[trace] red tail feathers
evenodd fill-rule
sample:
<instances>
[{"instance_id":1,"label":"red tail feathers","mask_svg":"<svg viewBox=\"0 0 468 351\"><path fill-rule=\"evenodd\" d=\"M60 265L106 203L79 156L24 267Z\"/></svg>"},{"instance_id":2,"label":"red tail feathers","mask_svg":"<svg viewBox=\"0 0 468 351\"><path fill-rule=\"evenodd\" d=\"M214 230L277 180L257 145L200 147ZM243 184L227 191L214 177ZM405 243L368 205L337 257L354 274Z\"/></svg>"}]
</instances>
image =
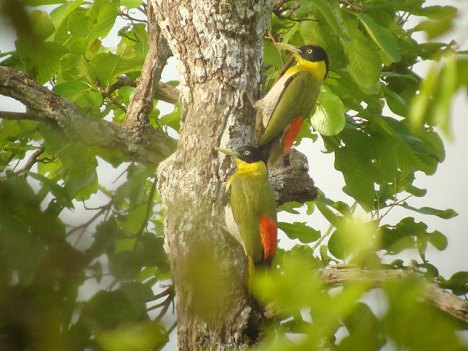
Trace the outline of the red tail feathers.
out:
<instances>
[{"instance_id":1,"label":"red tail feathers","mask_svg":"<svg viewBox=\"0 0 468 351\"><path fill-rule=\"evenodd\" d=\"M277 241L277 225L274 219L273 219L264 215L260 217L259 225L262 247L263 245L264 257L264 261L270 262L274 256L276 251Z\"/></svg>"},{"instance_id":2,"label":"red tail feathers","mask_svg":"<svg viewBox=\"0 0 468 351\"><path fill-rule=\"evenodd\" d=\"M284 133L282 142L283 144L283 156L289 153L300 130L303 122L303 118L299 117L297 117L293 119Z\"/></svg>"}]
</instances>

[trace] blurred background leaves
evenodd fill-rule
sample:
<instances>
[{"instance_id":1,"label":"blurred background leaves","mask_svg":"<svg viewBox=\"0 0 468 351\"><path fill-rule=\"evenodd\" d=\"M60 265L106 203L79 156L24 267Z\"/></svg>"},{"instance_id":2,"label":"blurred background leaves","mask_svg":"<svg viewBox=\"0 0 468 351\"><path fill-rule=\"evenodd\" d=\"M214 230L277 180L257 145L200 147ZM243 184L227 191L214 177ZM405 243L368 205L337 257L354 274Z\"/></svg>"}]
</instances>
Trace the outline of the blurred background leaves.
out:
<instances>
[{"instance_id":1,"label":"blurred background leaves","mask_svg":"<svg viewBox=\"0 0 468 351\"><path fill-rule=\"evenodd\" d=\"M344 192L355 201L353 205L331 199L322 193L314 204L285 204L280 209L292 213L318 211L331 225L323 232L300 221L278 224L294 245L288 250L279 249L272 272L259 274L254 284L254 295L275 312L277 318L265 327L265 340L255 348L262 350L376 350L385 349L424 350L467 350L466 324L453 320L424 302L427 280L462 296L468 293L468 272L460 271L446 278L426 259L427 248L446 250L448 237L409 216L389 225L381 220L397 206L414 212L448 219L457 215L454 210L412 206L411 196L423 197L427 192L414 184L418 171L432 176L446 156L440 132L451 138L451 109L454 93L468 88L468 61L456 42L436 41L451 30L458 11L450 6L426 6L423 0L378 1L297 0L276 2L264 48L265 60L262 91L268 91L288 57L275 46L276 41L299 45L314 43L325 47L330 57L330 71L319 99L317 111L301 132L300 139L323 140L325 152L335 154L335 168L344 175ZM5 350L99 350L114 351L162 349L176 325L167 315L175 294L168 285L169 265L164 249L163 213L155 186L155 166L132 163L113 150L95 150L65 136L54 127L34 121L5 119L0 118L0 349ZM75 104L91 118L122 123L147 51L145 4L138 0L63 1L59 0L5 0L1 2L1 14L16 32L15 51L0 53L0 64L28 72L32 77ZM402 269L412 274L406 278L381 285L378 291L368 283L350 282L337 289L324 286L316 270L330 263L350 264L367 269L385 268ZM218 298L227 289L209 251L204 257L195 257L190 278L199 281L197 312L201 316L209 316L224 303ZM157 100L149 118L153 127L176 136L180 125L180 104L172 105L167 113ZM407 249L416 249L420 259L406 265L399 255ZM414 65L422 60L432 62L424 79L414 72ZM418 42L412 34L424 32L429 41ZM112 35L117 38L112 48L106 44ZM414 26L409 18L418 17L420 22ZM80 211L87 213L81 219L73 216Z\"/></svg>"}]
</instances>

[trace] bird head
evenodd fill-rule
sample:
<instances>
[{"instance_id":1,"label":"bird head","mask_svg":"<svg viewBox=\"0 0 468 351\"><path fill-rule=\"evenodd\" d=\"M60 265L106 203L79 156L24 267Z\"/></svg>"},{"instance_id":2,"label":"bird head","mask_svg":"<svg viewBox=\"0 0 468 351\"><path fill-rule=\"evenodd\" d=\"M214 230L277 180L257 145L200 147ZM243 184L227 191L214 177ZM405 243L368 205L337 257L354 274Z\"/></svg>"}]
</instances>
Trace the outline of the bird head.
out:
<instances>
[{"instance_id":1,"label":"bird head","mask_svg":"<svg viewBox=\"0 0 468 351\"><path fill-rule=\"evenodd\" d=\"M261 149L253 146L242 146L234 150L226 148L214 148L218 151L226 154L232 157L237 164L237 160L247 163L255 163L261 161L265 163L265 157L262 152Z\"/></svg>"},{"instance_id":2,"label":"bird head","mask_svg":"<svg viewBox=\"0 0 468 351\"><path fill-rule=\"evenodd\" d=\"M325 50L321 46L315 45L305 45L298 48L299 53L293 53L296 60L300 65L308 65L309 63L313 63L324 62L326 67L324 79L327 76L329 68L329 61L328 56Z\"/></svg>"},{"instance_id":3,"label":"bird head","mask_svg":"<svg viewBox=\"0 0 468 351\"><path fill-rule=\"evenodd\" d=\"M301 66L309 68L311 70L317 70L318 64L325 64L322 69L324 74L323 79L327 77L329 69L329 61L328 56L324 48L320 46L316 45L307 45L301 46L297 48L289 44L276 44L288 51L291 52L298 64Z\"/></svg>"}]
</instances>

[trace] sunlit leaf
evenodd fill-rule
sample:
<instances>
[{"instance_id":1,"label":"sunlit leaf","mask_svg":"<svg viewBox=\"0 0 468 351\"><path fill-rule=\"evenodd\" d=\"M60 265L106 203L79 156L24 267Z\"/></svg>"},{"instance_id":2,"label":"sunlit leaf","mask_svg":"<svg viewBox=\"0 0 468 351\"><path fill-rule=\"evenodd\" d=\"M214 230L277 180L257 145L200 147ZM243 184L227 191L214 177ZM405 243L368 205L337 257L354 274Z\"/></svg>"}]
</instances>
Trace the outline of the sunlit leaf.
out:
<instances>
[{"instance_id":1,"label":"sunlit leaf","mask_svg":"<svg viewBox=\"0 0 468 351\"><path fill-rule=\"evenodd\" d=\"M283 230L290 239L297 239L304 243L310 243L315 241L320 238L320 231L314 229L301 222L288 223L284 222L279 222L278 225L279 229Z\"/></svg>"},{"instance_id":2,"label":"sunlit leaf","mask_svg":"<svg viewBox=\"0 0 468 351\"><path fill-rule=\"evenodd\" d=\"M162 325L158 322L150 322L148 321L135 324L125 324L114 330L100 332L97 336L97 341L105 351L143 351L157 349L167 342L168 338Z\"/></svg>"},{"instance_id":3,"label":"sunlit leaf","mask_svg":"<svg viewBox=\"0 0 468 351\"><path fill-rule=\"evenodd\" d=\"M386 28L381 26L369 15L365 13L356 13L356 15L364 26L374 41L379 47L382 51L392 62L396 62L400 61L401 57L397 46L396 41L391 34Z\"/></svg>"},{"instance_id":4,"label":"sunlit leaf","mask_svg":"<svg viewBox=\"0 0 468 351\"><path fill-rule=\"evenodd\" d=\"M420 213L430 215L434 215L444 219L449 219L454 217L458 215L458 213L452 209L441 210L429 207L416 208L412 206L411 206L405 202L404 202L400 205L403 207L414 211Z\"/></svg>"},{"instance_id":5,"label":"sunlit leaf","mask_svg":"<svg viewBox=\"0 0 468 351\"><path fill-rule=\"evenodd\" d=\"M354 18L346 17L345 19L345 23L350 34L351 40L343 42L343 46L348 59L348 64L347 66L349 73L364 91L374 91L381 71L380 65L381 67L380 57L374 54L376 46L362 32L358 27L357 22Z\"/></svg>"},{"instance_id":6,"label":"sunlit leaf","mask_svg":"<svg viewBox=\"0 0 468 351\"><path fill-rule=\"evenodd\" d=\"M340 98L328 89L327 88L323 88L319 96L316 112L311 116L311 124L313 128L321 134L326 136L335 135L342 131L345 125L344 106Z\"/></svg>"}]
</instances>

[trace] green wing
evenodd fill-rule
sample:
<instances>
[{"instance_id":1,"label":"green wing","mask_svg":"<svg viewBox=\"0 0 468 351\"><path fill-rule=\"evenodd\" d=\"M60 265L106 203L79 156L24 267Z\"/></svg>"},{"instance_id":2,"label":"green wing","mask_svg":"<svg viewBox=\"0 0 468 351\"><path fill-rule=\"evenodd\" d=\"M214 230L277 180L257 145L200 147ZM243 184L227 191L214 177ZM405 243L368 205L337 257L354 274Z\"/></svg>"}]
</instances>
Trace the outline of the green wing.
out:
<instances>
[{"instance_id":1,"label":"green wing","mask_svg":"<svg viewBox=\"0 0 468 351\"><path fill-rule=\"evenodd\" d=\"M305 71L300 71L290 76L284 84L284 88L271 114L271 117L266 125L265 130L260 140L260 145L265 145L269 143L278 136L281 135L292 119L297 117L308 118L312 110L315 106L320 90L321 82L316 79L312 75Z\"/></svg>"},{"instance_id":2,"label":"green wing","mask_svg":"<svg viewBox=\"0 0 468 351\"><path fill-rule=\"evenodd\" d=\"M260 237L259 228L259 224L260 216L266 215L276 220L276 202L274 196L273 190L268 180L267 176L256 176L247 175L235 177L231 185L231 193L230 198L231 206L234 218L239 228L240 235L243 241L246 254L251 257L254 263L258 263L262 261L263 257L263 250Z\"/></svg>"}]
</instances>

